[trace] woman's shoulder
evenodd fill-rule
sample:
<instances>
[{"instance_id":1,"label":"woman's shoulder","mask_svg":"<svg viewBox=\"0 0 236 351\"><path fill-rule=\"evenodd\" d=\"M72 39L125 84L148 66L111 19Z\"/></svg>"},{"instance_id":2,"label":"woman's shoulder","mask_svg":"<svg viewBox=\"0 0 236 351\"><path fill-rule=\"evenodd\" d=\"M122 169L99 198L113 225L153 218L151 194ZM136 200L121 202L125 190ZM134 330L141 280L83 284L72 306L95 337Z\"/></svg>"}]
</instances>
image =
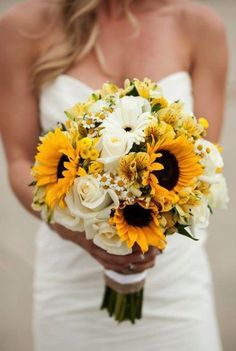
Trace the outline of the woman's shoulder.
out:
<instances>
[{"instance_id":1,"label":"woman's shoulder","mask_svg":"<svg viewBox=\"0 0 236 351\"><path fill-rule=\"evenodd\" d=\"M31 0L29 1L24 1L11 7L0 17L1 29L9 30L13 27L15 28L19 26L24 32L24 30L28 31L32 34L37 34L41 30L43 26L47 25L53 17L53 11L56 7L47 1L42 0L40 1Z\"/></svg>"},{"instance_id":2,"label":"woman's shoulder","mask_svg":"<svg viewBox=\"0 0 236 351\"><path fill-rule=\"evenodd\" d=\"M56 6L51 4L47 1L29 0L31 1L25 1L12 7L3 14L0 18L0 46L3 47L6 45L10 48L14 49L14 54L17 49L26 49L26 53L33 52L35 53L47 36L47 31L49 34L55 20L55 10L57 10Z\"/></svg>"},{"instance_id":3,"label":"woman's shoulder","mask_svg":"<svg viewBox=\"0 0 236 351\"><path fill-rule=\"evenodd\" d=\"M173 3L169 6L169 10L174 14L176 20L182 27L186 31L191 34L199 34L197 35L205 34L205 36L210 35L210 36L215 33L217 35L225 32L225 26L223 21L219 14L212 8L204 4L194 1L182 1Z\"/></svg>"},{"instance_id":4,"label":"woman's shoulder","mask_svg":"<svg viewBox=\"0 0 236 351\"><path fill-rule=\"evenodd\" d=\"M147 31L149 28L149 24L153 29L160 27L160 18L167 23L171 23L171 28L175 30L182 30L183 32L191 37L191 35L198 36L204 35L205 39L208 35L210 38L215 35L224 34L225 32L225 26L223 21L218 13L212 8L204 4L195 1L183 0L175 1L171 0L167 0L161 7L157 6L156 8L149 12L149 16L148 20Z\"/></svg>"}]
</instances>

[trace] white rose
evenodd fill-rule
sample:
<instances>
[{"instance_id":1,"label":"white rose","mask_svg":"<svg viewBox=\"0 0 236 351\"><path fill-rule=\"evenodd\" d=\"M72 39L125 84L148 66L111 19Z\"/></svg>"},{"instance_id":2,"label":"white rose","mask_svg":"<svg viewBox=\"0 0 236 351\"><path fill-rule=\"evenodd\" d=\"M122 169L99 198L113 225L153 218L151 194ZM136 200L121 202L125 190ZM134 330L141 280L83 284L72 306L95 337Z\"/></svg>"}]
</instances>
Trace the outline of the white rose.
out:
<instances>
[{"instance_id":1,"label":"white rose","mask_svg":"<svg viewBox=\"0 0 236 351\"><path fill-rule=\"evenodd\" d=\"M100 218L109 218L111 209L117 208L119 205L119 200L117 194L113 190L109 189L106 190L101 187L99 181L91 175L77 178L76 179L70 193L65 197L65 201L72 216L83 219Z\"/></svg>"},{"instance_id":2,"label":"white rose","mask_svg":"<svg viewBox=\"0 0 236 351\"><path fill-rule=\"evenodd\" d=\"M126 243L121 241L119 236L114 226L112 226L106 221L99 221L95 222L91 221L87 221L86 226L85 224L86 232L86 233L89 232L89 235L85 237L90 237L96 245L111 254L118 255L125 255L129 254L133 251L127 247Z\"/></svg>"},{"instance_id":3,"label":"white rose","mask_svg":"<svg viewBox=\"0 0 236 351\"><path fill-rule=\"evenodd\" d=\"M217 147L212 143L208 141L203 139L198 139L195 145L195 151L198 153L202 152L204 153L204 157L205 158L201 159L201 163L204 167L203 175L198 178L201 180L207 182L211 184L217 182L217 169L222 168L223 168L224 165L222 157ZM203 150L202 148L201 152L198 148L199 145L203 146ZM205 151L207 150L211 151L209 152Z\"/></svg>"},{"instance_id":4,"label":"white rose","mask_svg":"<svg viewBox=\"0 0 236 351\"><path fill-rule=\"evenodd\" d=\"M68 229L73 231L77 231L81 232L84 231L84 226L83 219L76 216L71 213L68 208L61 209L61 208L57 206L54 211L53 214L52 222L55 223L57 223L63 226Z\"/></svg>"},{"instance_id":5,"label":"white rose","mask_svg":"<svg viewBox=\"0 0 236 351\"><path fill-rule=\"evenodd\" d=\"M195 234L198 233L199 229L204 229L208 227L209 223L210 211L208 207L208 202L206 198L204 197L202 197L201 202L199 206L193 207L191 212L192 214L191 218L191 222L190 224L192 228L191 229L193 235L197 235Z\"/></svg>"},{"instance_id":6,"label":"white rose","mask_svg":"<svg viewBox=\"0 0 236 351\"><path fill-rule=\"evenodd\" d=\"M101 150L101 156L98 161L102 162L106 171L113 172L113 173L116 171L119 164L119 159L124 155L128 153L132 146L132 140L129 139L127 134L122 128L115 130L111 130L103 134L99 142L99 146L98 146Z\"/></svg>"},{"instance_id":7,"label":"white rose","mask_svg":"<svg viewBox=\"0 0 236 351\"><path fill-rule=\"evenodd\" d=\"M229 201L228 191L226 181L223 175L222 174L218 174L217 177L217 182L211 185L209 197L209 204L211 208L214 208L218 207L222 209L227 209L227 204Z\"/></svg>"},{"instance_id":8,"label":"white rose","mask_svg":"<svg viewBox=\"0 0 236 351\"><path fill-rule=\"evenodd\" d=\"M119 100L120 104L121 112L124 118L128 121L136 118L144 113L149 112L151 112L151 106L148 100L142 97L126 96Z\"/></svg>"}]
</instances>

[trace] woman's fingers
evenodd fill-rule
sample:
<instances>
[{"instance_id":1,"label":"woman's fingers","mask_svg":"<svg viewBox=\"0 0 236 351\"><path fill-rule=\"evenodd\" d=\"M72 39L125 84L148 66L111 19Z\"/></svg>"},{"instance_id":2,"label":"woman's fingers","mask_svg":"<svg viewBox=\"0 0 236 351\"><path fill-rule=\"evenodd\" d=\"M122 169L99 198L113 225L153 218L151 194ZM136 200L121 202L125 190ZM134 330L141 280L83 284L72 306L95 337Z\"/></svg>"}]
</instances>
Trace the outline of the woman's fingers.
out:
<instances>
[{"instance_id":1,"label":"woman's fingers","mask_svg":"<svg viewBox=\"0 0 236 351\"><path fill-rule=\"evenodd\" d=\"M159 252L157 248L151 247L144 255L137 244L133 247L133 251L131 254L123 256L117 255L113 255L108 253L104 250L95 245L92 240L87 240L84 233L79 233L59 228L61 231L57 230L63 239L72 241L80 245L106 269L115 271L119 273L126 274L133 274L137 273L142 272L154 266L155 262L155 257Z\"/></svg>"},{"instance_id":2,"label":"woman's fingers","mask_svg":"<svg viewBox=\"0 0 236 351\"><path fill-rule=\"evenodd\" d=\"M105 269L110 270L117 272L121 274L125 274L126 275L131 274L140 273L144 271L153 267L154 267L155 263L155 260L142 264L131 264L127 266L118 265L112 264L97 257L96 259Z\"/></svg>"},{"instance_id":3,"label":"woman's fingers","mask_svg":"<svg viewBox=\"0 0 236 351\"><path fill-rule=\"evenodd\" d=\"M158 251L158 250L154 248L150 248L150 250L144 255L138 252L123 256L115 255L110 254L95 245L95 244L91 243L90 246L90 252L94 257L96 256L105 261L111 264L125 266L131 263L135 264L136 263L143 263L147 262L151 260L157 255Z\"/></svg>"},{"instance_id":4,"label":"woman's fingers","mask_svg":"<svg viewBox=\"0 0 236 351\"><path fill-rule=\"evenodd\" d=\"M141 256L140 253L131 254L126 256L118 256L109 254L95 245L90 243L90 249L88 250L93 257L101 264L107 269L110 269L124 274L130 274L143 271L154 266L155 260L156 255L158 254L158 250L154 248L150 248L150 249L146 254ZM129 268L132 267L132 270Z\"/></svg>"}]
</instances>

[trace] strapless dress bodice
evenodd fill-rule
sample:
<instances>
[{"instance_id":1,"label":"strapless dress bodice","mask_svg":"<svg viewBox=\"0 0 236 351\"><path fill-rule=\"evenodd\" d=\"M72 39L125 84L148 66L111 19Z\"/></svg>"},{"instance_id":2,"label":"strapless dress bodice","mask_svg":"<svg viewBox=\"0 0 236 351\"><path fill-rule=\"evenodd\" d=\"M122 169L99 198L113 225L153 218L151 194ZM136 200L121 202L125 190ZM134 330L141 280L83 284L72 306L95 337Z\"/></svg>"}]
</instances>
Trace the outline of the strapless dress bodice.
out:
<instances>
[{"instance_id":1,"label":"strapless dress bodice","mask_svg":"<svg viewBox=\"0 0 236 351\"><path fill-rule=\"evenodd\" d=\"M61 74L53 81L43 87L39 101L41 126L44 131L55 127L58 122L63 122L65 118L64 110L69 108L78 102L84 102L92 92L94 90L86 84L79 80L67 74ZM168 75L157 83L161 86L164 96L172 101L179 100L184 101L186 110L191 111L193 110L192 83L191 78L188 72L182 71Z\"/></svg>"}]
</instances>

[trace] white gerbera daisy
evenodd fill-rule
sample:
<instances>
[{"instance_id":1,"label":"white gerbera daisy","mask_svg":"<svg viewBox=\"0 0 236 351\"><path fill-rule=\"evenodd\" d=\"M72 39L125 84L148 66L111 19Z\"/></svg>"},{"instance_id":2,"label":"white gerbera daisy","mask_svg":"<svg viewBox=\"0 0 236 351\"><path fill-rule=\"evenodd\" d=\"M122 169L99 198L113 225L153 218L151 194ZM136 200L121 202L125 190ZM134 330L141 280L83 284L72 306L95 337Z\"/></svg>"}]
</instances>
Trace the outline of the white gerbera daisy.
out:
<instances>
[{"instance_id":1,"label":"white gerbera daisy","mask_svg":"<svg viewBox=\"0 0 236 351\"><path fill-rule=\"evenodd\" d=\"M109 114L107 118L102 122L103 133L110 133L116 131L121 131L126 132L131 145L134 143L139 144L144 141L144 131L146 127L154 118L151 114L151 107L148 101L142 97L126 96L117 100L116 106L113 112Z\"/></svg>"}]
</instances>

